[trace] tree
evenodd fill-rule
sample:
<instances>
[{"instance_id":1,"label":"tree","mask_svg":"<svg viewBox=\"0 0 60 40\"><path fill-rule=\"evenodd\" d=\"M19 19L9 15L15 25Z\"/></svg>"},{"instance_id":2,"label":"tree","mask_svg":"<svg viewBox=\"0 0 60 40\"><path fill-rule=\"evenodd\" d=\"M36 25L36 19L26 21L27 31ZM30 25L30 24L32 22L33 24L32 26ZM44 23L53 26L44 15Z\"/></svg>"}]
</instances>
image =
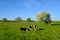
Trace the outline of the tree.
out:
<instances>
[{"instance_id":1,"label":"tree","mask_svg":"<svg viewBox=\"0 0 60 40\"><path fill-rule=\"evenodd\" d=\"M36 19L37 17L37 21L40 22L51 23L50 14L46 12L42 12L38 14L37 13Z\"/></svg>"},{"instance_id":2,"label":"tree","mask_svg":"<svg viewBox=\"0 0 60 40\"><path fill-rule=\"evenodd\" d=\"M22 20L22 18L21 17L17 17L15 21L17 22L21 22Z\"/></svg>"},{"instance_id":3,"label":"tree","mask_svg":"<svg viewBox=\"0 0 60 40\"><path fill-rule=\"evenodd\" d=\"M27 18L26 21L27 22L31 22L31 18Z\"/></svg>"},{"instance_id":4,"label":"tree","mask_svg":"<svg viewBox=\"0 0 60 40\"><path fill-rule=\"evenodd\" d=\"M1 23L1 19L0 21Z\"/></svg>"},{"instance_id":5,"label":"tree","mask_svg":"<svg viewBox=\"0 0 60 40\"><path fill-rule=\"evenodd\" d=\"M7 19L6 18L2 18L2 22L7 22Z\"/></svg>"}]
</instances>

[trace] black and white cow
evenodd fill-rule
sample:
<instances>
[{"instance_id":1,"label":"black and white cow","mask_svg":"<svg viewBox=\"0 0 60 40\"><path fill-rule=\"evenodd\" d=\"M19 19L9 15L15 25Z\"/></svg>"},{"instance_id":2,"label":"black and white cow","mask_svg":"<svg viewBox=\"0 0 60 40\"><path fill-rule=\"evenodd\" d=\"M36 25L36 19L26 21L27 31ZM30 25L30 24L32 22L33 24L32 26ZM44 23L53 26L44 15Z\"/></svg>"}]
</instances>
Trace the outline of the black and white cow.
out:
<instances>
[{"instance_id":1,"label":"black and white cow","mask_svg":"<svg viewBox=\"0 0 60 40\"><path fill-rule=\"evenodd\" d=\"M33 25L33 29L36 29L36 25Z\"/></svg>"},{"instance_id":2,"label":"black and white cow","mask_svg":"<svg viewBox=\"0 0 60 40\"><path fill-rule=\"evenodd\" d=\"M36 29L36 25L30 25L29 28L32 29Z\"/></svg>"},{"instance_id":3,"label":"black and white cow","mask_svg":"<svg viewBox=\"0 0 60 40\"><path fill-rule=\"evenodd\" d=\"M33 25L30 25L29 28L33 28Z\"/></svg>"},{"instance_id":4,"label":"black and white cow","mask_svg":"<svg viewBox=\"0 0 60 40\"><path fill-rule=\"evenodd\" d=\"M22 30L25 31L31 31L27 28L20 28L21 32Z\"/></svg>"}]
</instances>

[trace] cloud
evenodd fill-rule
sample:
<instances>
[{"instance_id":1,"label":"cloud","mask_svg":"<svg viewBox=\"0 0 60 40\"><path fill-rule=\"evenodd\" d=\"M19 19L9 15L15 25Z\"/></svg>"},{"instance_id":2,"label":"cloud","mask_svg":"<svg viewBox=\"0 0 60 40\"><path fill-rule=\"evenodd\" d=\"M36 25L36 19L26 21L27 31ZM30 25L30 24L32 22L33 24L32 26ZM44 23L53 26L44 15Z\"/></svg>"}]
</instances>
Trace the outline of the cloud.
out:
<instances>
[{"instance_id":1,"label":"cloud","mask_svg":"<svg viewBox=\"0 0 60 40\"><path fill-rule=\"evenodd\" d=\"M20 2L20 5L27 8L39 8L41 5L41 3L36 0L22 0L22 2Z\"/></svg>"},{"instance_id":2,"label":"cloud","mask_svg":"<svg viewBox=\"0 0 60 40\"><path fill-rule=\"evenodd\" d=\"M41 4L35 0L26 0L24 4L27 8L33 8L36 7L34 8L39 8Z\"/></svg>"}]
</instances>

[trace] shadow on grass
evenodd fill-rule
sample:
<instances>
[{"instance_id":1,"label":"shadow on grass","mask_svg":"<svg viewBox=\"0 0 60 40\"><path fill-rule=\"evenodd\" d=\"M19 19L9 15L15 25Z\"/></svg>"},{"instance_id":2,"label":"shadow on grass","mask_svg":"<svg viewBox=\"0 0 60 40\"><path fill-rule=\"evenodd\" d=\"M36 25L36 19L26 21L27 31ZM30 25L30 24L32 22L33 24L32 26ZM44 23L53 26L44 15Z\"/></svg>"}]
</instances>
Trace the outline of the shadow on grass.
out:
<instances>
[{"instance_id":1,"label":"shadow on grass","mask_svg":"<svg viewBox=\"0 0 60 40\"><path fill-rule=\"evenodd\" d=\"M43 28L39 28L38 30L45 30Z\"/></svg>"},{"instance_id":2,"label":"shadow on grass","mask_svg":"<svg viewBox=\"0 0 60 40\"><path fill-rule=\"evenodd\" d=\"M50 25L55 26L60 25L60 24L52 24Z\"/></svg>"}]
</instances>

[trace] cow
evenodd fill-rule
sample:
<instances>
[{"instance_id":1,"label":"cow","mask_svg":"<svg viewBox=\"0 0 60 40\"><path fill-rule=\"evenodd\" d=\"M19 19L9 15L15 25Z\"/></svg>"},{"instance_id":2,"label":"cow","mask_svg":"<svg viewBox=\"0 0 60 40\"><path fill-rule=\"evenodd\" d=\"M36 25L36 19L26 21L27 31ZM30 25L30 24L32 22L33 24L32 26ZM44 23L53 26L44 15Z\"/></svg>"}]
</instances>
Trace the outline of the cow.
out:
<instances>
[{"instance_id":1,"label":"cow","mask_svg":"<svg viewBox=\"0 0 60 40\"><path fill-rule=\"evenodd\" d=\"M36 29L36 25L33 25L33 29Z\"/></svg>"},{"instance_id":2,"label":"cow","mask_svg":"<svg viewBox=\"0 0 60 40\"><path fill-rule=\"evenodd\" d=\"M31 28L34 26L32 25L28 26Z\"/></svg>"},{"instance_id":3,"label":"cow","mask_svg":"<svg viewBox=\"0 0 60 40\"><path fill-rule=\"evenodd\" d=\"M32 29L36 29L36 25L30 25L29 27L32 31Z\"/></svg>"},{"instance_id":4,"label":"cow","mask_svg":"<svg viewBox=\"0 0 60 40\"><path fill-rule=\"evenodd\" d=\"M20 28L21 32L22 30L25 31L30 31L30 29L26 28Z\"/></svg>"}]
</instances>

